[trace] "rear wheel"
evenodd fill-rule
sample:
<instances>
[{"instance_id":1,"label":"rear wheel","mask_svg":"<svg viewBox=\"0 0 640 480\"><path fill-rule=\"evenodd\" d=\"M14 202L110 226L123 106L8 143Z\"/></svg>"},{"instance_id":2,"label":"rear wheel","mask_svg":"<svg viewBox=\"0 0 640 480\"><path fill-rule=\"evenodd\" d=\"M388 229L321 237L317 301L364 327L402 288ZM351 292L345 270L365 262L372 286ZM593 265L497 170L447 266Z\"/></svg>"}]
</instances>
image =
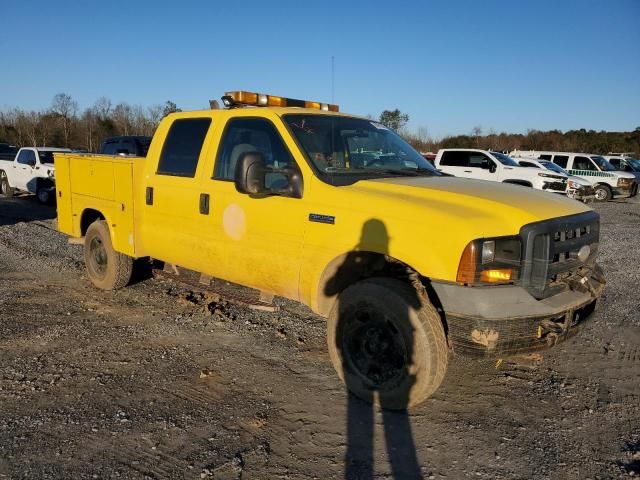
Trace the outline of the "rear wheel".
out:
<instances>
[{"instance_id":1,"label":"rear wheel","mask_svg":"<svg viewBox=\"0 0 640 480\"><path fill-rule=\"evenodd\" d=\"M124 287L128 284L131 279L133 267L133 259L130 257L114 250L112 244L109 231L107 224L104 220L97 220L90 225L85 236L84 249L84 257L86 269L90 280L96 287L106 290L112 290Z\"/></svg>"},{"instance_id":2,"label":"rear wheel","mask_svg":"<svg viewBox=\"0 0 640 480\"><path fill-rule=\"evenodd\" d=\"M440 317L432 305L419 298L414 288L398 280L389 278L375 278L359 281L342 292L328 319L328 350L335 369L350 391L365 401L374 401L374 391L378 392L377 400L383 408L403 409L422 402L436 390L444 378L448 361L448 353L445 334Z\"/></svg>"},{"instance_id":3,"label":"rear wheel","mask_svg":"<svg viewBox=\"0 0 640 480\"><path fill-rule=\"evenodd\" d=\"M609 201L612 197L612 192L609 186L604 184L599 184L594 187L594 193L596 201Z\"/></svg>"},{"instance_id":4,"label":"rear wheel","mask_svg":"<svg viewBox=\"0 0 640 480\"><path fill-rule=\"evenodd\" d=\"M10 186L5 172L0 172L0 191L4 197L12 197L14 194L14 189Z\"/></svg>"}]
</instances>

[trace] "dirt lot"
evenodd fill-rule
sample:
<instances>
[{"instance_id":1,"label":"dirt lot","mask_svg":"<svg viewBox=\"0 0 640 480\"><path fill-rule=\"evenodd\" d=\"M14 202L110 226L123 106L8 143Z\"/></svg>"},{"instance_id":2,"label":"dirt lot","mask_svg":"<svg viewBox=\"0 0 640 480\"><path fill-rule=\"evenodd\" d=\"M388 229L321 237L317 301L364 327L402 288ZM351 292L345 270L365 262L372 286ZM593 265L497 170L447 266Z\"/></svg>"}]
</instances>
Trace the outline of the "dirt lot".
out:
<instances>
[{"instance_id":1,"label":"dirt lot","mask_svg":"<svg viewBox=\"0 0 640 480\"><path fill-rule=\"evenodd\" d=\"M0 478L108 478L323 479L344 478L347 396L326 355L324 321L296 304L279 300L280 312L260 312L204 297L192 288L168 279L150 279L111 294L92 289L84 275L80 250L55 231L54 208L39 207L33 198L0 199ZM537 358L504 359L503 364L452 357L445 381L435 396L410 412L413 441L424 478L627 478L640 473L640 201L596 205L603 221L600 258L609 282L597 312L579 335ZM407 472L391 472L385 444L380 411L375 413L375 478L409 478ZM406 452L411 442L392 446L393 451ZM370 452L361 451L364 473Z\"/></svg>"}]
</instances>

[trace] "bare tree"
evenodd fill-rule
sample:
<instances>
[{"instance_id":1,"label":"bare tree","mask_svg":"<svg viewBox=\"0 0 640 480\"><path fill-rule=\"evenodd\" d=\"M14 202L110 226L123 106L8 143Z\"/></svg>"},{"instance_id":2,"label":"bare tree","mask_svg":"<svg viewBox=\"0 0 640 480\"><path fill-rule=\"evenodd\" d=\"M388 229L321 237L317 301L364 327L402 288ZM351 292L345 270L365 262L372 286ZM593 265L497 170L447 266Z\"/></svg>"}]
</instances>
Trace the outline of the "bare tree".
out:
<instances>
[{"instance_id":1,"label":"bare tree","mask_svg":"<svg viewBox=\"0 0 640 480\"><path fill-rule=\"evenodd\" d=\"M65 148L69 146L69 141L71 134L72 122L75 118L78 107L76 100L75 102L70 95L64 93L55 94L51 107L51 111L59 117L62 123Z\"/></svg>"}]
</instances>

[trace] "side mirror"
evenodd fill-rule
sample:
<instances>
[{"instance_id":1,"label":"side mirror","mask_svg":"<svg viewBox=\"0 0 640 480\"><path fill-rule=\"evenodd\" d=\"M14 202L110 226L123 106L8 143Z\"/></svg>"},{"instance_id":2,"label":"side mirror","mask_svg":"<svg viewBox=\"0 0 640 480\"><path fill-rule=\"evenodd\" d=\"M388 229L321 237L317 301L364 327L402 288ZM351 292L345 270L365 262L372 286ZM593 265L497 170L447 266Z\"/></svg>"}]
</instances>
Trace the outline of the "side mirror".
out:
<instances>
[{"instance_id":1,"label":"side mirror","mask_svg":"<svg viewBox=\"0 0 640 480\"><path fill-rule=\"evenodd\" d=\"M495 173L497 169L496 165L492 163L489 168L490 173Z\"/></svg>"},{"instance_id":2,"label":"side mirror","mask_svg":"<svg viewBox=\"0 0 640 480\"><path fill-rule=\"evenodd\" d=\"M238 192L246 194L259 194L268 193L265 184L266 166L263 155L259 152L247 152L240 156L236 165L235 172L235 187Z\"/></svg>"},{"instance_id":3,"label":"side mirror","mask_svg":"<svg viewBox=\"0 0 640 480\"><path fill-rule=\"evenodd\" d=\"M288 167L282 168L276 168L266 165L263 155L259 152L247 152L240 157L236 166L234 182L237 191L241 193L252 195L278 195L296 198L302 198L303 183L301 173L295 168Z\"/></svg>"}]
</instances>

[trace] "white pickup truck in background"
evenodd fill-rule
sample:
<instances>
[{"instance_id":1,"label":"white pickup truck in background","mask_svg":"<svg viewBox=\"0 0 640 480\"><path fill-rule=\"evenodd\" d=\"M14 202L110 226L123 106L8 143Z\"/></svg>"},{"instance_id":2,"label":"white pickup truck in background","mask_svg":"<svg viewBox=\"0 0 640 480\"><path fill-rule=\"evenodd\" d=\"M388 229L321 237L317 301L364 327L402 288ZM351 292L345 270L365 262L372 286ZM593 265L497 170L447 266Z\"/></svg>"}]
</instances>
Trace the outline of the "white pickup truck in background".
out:
<instances>
[{"instance_id":1,"label":"white pickup truck in background","mask_svg":"<svg viewBox=\"0 0 640 480\"><path fill-rule=\"evenodd\" d=\"M568 176L562 173L545 170L537 171L530 168L522 167L510 157L502 153L476 149L440 149L435 159L434 163L437 169L445 173L451 174L457 177L494 181L521 185L555 193L566 194Z\"/></svg>"},{"instance_id":2,"label":"white pickup truck in background","mask_svg":"<svg viewBox=\"0 0 640 480\"><path fill-rule=\"evenodd\" d=\"M20 149L13 160L0 160L0 193L6 197L12 197L16 191L30 192L36 194L38 201L44 204L53 202L55 187L54 152L71 152L71 149L44 147L26 147Z\"/></svg>"}]
</instances>

